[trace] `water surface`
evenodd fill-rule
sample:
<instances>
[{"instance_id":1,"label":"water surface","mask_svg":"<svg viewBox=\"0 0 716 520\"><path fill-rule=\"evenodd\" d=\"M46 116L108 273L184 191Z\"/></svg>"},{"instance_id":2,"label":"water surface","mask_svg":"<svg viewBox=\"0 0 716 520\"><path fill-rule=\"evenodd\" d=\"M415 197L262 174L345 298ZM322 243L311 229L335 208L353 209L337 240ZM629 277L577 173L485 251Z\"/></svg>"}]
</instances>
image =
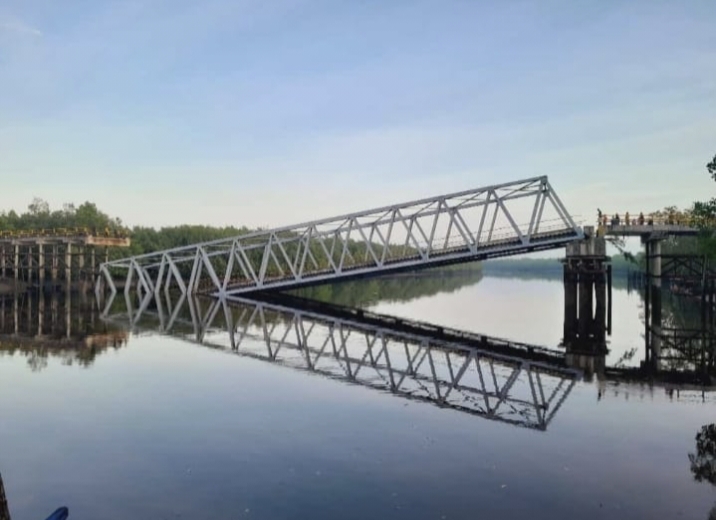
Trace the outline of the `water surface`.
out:
<instances>
[{"instance_id":1,"label":"water surface","mask_svg":"<svg viewBox=\"0 0 716 520\"><path fill-rule=\"evenodd\" d=\"M70 318L70 334L48 307L43 323L61 323L48 338L32 346L39 313L27 302L17 304L31 324L5 316L0 364L0 466L13 519L43 518L58 506L68 505L72 518L144 519L173 518L546 518L707 518L716 498L716 486L694 480L688 455L695 452L695 436L702 426L716 419L713 394L692 390L672 392L667 387L594 379L576 383L545 430L517 425L405 398L364 385L250 357L264 346L247 337L235 356L227 333L212 329L199 342L191 325L177 325L170 337L152 331L159 319L145 315L128 331L77 309ZM559 349L563 328L563 290L560 281L483 277L472 275L423 283L406 277L390 283L397 291L375 282L371 289L349 291L340 303L365 306L378 312ZM644 343L643 307L639 293L617 288L607 364L618 364L624 353L638 349L626 365L638 366Z\"/></svg>"}]
</instances>

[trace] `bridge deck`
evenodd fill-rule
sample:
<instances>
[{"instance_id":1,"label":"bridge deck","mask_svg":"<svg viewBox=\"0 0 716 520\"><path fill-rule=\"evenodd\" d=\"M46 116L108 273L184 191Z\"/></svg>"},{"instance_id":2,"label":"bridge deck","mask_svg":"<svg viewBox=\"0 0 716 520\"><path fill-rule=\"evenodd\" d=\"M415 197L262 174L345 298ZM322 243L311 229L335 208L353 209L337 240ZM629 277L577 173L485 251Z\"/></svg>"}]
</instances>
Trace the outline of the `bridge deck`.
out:
<instances>
[{"instance_id":1,"label":"bridge deck","mask_svg":"<svg viewBox=\"0 0 716 520\"><path fill-rule=\"evenodd\" d=\"M542 250L561 248L575 240L573 229L535 233L527 246L521 240L514 238L497 240L472 248L464 246L450 247L445 249L432 251L429 260L432 267L483 260L491 258L517 255ZM226 289L226 294L239 294L288 286L295 288L313 285L338 278L332 269L323 269L307 273L297 280L290 275L270 277L265 280L263 288L257 288L251 280L229 280ZM419 253L398 258L386 260L383 265L386 273L420 268L424 263L424 259ZM340 272L340 279L358 278L370 274L375 266L374 263L365 262L343 268ZM206 294L212 294L216 289L209 281L196 292Z\"/></svg>"},{"instance_id":2,"label":"bridge deck","mask_svg":"<svg viewBox=\"0 0 716 520\"><path fill-rule=\"evenodd\" d=\"M184 293L204 293L218 296L296 287L350 278L376 276L390 272L412 270L560 247L584 237L583 232L574 222L545 177L538 177L475 189L279 228L117 260L103 264L97 286L100 291L100 281L105 281L112 292L116 291L115 277L125 275L124 291L156 292L176 286Z\"/></svg>"},{"instance_id":3,"label":"bridge deck","mask_svg":"<svg viewBox=\"0 0 716 520\"><path fill-rule=\"evenodd\" d=\"M116 237L94 236L90 235L86 236L82 236L78 235L74 236L40 236L6 237L0 237L0 247L5 246L13 246L32 247L42 245L65 245L86 246L109 247L129 247L131 244L131 239L127 237Z\"/></svg>"}]
</instances>

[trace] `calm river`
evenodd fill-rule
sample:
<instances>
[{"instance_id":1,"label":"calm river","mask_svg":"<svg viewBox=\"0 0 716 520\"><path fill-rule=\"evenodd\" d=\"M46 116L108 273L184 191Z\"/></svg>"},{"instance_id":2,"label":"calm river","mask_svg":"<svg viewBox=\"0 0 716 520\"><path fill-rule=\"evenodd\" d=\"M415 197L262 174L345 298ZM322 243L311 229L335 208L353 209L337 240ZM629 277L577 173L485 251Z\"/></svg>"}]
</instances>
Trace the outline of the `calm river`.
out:
<instances>
[{"instance_id":1,"label":"calm river","mask_svg":"<svg viewBox=\"0 0 716 520\"><path fill-rule=\"evenodd\" d=\"M578 377L548 420L537 420L512 394L501 396L501 413L494 416L477 411L481 400L451 392L452 406L435 406L429 397L414 399L392 392L385 376L349 381L315 357L302 360L314 369L301 368L300 355L280 363L265 360L257 336L243 338L234 356L226 330L191 328L192 311L200 315L208 309L149 306L146 314L126 314L126 302L114 302L109 314L120 317L108 325L97 310L81 311L81 303L45 302L40 313L37 301L4 301L0 350L0 470L13 520L41 520L59 506L69 506L71 519L429 519L642 519L665 518L707 519L716 502L716 487L705 478L697 482L689 456L696 453L695 436L705 424L716 422L716 394L695 389L672 391L668 385L631 382L599 376ZM495 277L469 273L367 282L314 290L304 294L380 313L559 350L564 330L564 292L561 280ZM639 292L617 283L613 293L613 324L605 366L638 367L644 356L644 306ZM238 322L256 310L216 308L215 320ZM306 321L299 325L277 312L268 322L308 336ZM665 312L688 312L665 296ZM518 392L526 380L522 373L508 392ZM262 333L257 321L243 330ZM46 337L36 338L40 319ZM433 369L444 376L446 364ZM399 353L389 350L394 366Z\"/></svg>"}]
</instances>

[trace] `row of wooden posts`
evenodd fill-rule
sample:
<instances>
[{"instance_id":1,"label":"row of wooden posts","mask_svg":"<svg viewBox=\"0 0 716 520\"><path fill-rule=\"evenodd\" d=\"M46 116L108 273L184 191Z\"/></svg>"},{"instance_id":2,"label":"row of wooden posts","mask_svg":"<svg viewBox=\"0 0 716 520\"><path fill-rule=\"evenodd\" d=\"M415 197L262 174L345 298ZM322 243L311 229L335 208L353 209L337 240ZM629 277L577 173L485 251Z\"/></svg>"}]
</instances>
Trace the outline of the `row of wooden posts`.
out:
<instances>
[{"instance_id":1,"label":"row of wooden posts","mask_svg":"<svg viewBox=\"0 0 716 520\"><path fill-rule=\"evenodd\" d=\"M91 245L77 245L69 243L53 244L41 244L0 244L0 278L12 279L16 282L21 281L28 284L43 286L48 282L54 284L93 279L96 274L99 262L108 260L108 248L104 247L99 248Z\"/></svg>"}]
</instances>

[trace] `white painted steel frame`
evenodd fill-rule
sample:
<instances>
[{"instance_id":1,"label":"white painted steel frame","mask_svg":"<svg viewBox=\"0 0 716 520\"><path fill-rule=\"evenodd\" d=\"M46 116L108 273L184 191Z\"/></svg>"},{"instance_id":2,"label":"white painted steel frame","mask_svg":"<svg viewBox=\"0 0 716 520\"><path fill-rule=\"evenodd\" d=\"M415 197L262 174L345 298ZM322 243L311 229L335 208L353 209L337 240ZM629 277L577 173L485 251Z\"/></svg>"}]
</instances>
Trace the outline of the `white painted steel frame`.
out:
<instances>
[{"instance_id":1,"label":"white painted steel frame","mask_svg":"<svg viewBox=\"0 0 716 520\"><path fill-rule=\"evenodd\" d=\"M393 328L388 323L377 325L280 304L263 302L239 297L204 300L182 294L174 302L170 296L148 293L142 297L138 309L133 308L134 295L125 295L126 313L108 315L114 295L110 299L104 312L105 319L130 326L135 331L155 327L163 333L181 337L186 340L254 358L319 374L330 378L389 392L404 398L430 403L494 420L538 430L545 430L581 376L580 371L549 363L496 353Z\"/></svg>"},{"instance_id":2,"label":"white painted steel frame","mask_svg":"<svg viewBox=\"0 0 716 520\"><path fill-rule=\"evenodd\" d=\"M538 249L556 248L583 237L583 232L575 223L547 179L543 176L445 195L289 226L112 261L101 265L97 285L98 293L104 280L112 293L122 284L125 291L135 288L141 292L159 292L173 285L182 293L203 293L217 296L242 294L258 290L280 289L333 281L343 278L378 275L391 271L410 270L499 256L506 256ZM508 205L517 199L533 199L529 221L521 226ZM544 218L546 206L556 218L548 220Z\"/></svg>"}]
</instances>

